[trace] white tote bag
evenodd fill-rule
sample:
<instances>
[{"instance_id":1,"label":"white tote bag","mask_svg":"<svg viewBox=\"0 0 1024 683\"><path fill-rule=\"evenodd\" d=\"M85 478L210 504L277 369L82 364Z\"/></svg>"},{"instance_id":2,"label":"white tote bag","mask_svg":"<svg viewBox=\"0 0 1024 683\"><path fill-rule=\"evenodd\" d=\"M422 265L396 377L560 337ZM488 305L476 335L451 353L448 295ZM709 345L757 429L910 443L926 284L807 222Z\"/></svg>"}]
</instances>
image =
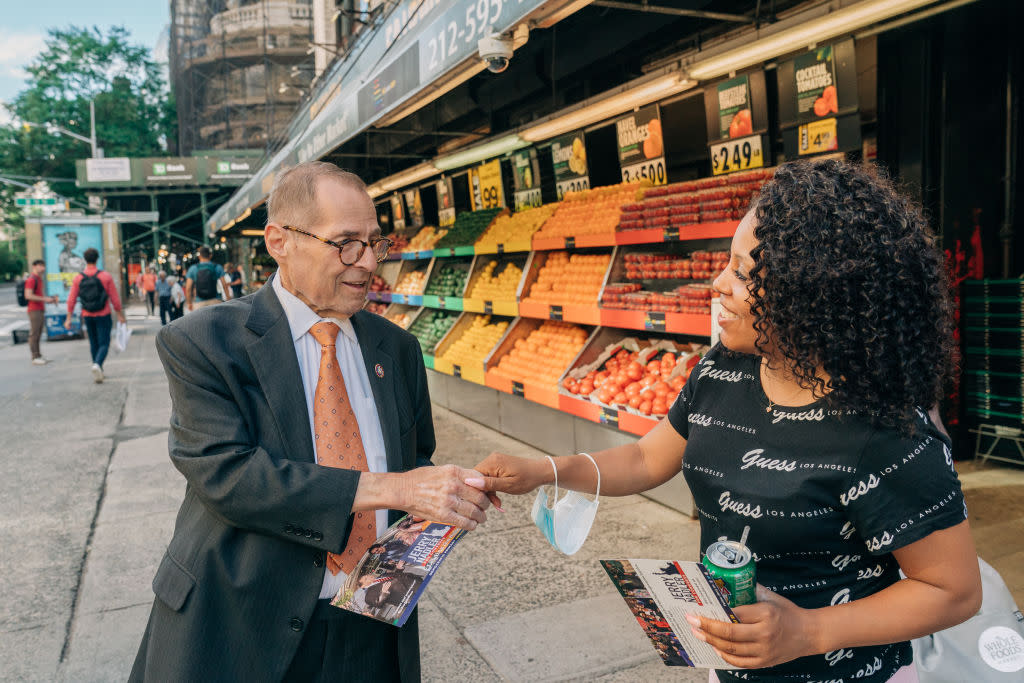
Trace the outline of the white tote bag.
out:
<instances>
[{"instance_id":1,"label":"white tote bag","mask_svg":"<svg viewBox=\"0 0 1024 683\"><path fill-rule=\"evenodd\" d=\"M118 322L112 343L112 345L115 351L120 353L126 350L132 332L126 323Z\"/></svg>"}]
</instances>

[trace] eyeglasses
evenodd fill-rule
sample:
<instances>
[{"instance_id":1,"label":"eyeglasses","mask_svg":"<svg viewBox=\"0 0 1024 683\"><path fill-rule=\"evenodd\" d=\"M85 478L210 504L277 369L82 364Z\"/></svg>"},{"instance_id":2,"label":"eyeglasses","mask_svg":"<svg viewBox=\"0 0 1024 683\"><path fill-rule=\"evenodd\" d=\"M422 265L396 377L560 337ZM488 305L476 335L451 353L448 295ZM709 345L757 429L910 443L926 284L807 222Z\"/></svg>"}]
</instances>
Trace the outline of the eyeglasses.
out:
<instances>
[{"instance_id":1,"label":"eyeglasses","mask_svg":"<svg viewBox=\"0 0 1024 683\"><path fill-rule=\"evenodd\" d=\"M343 265L350 266L358 262L362 257L367 246L372 249L375 259L379 263L385 260L393 243L390 239L380 237L372 238L369 242L354 238L345 239L340 242L331 241L301 229L285 225L281 225L282 229L300 233L314 238L337 249L339 253L339 259Z\"/></svg>"}]
</instances>

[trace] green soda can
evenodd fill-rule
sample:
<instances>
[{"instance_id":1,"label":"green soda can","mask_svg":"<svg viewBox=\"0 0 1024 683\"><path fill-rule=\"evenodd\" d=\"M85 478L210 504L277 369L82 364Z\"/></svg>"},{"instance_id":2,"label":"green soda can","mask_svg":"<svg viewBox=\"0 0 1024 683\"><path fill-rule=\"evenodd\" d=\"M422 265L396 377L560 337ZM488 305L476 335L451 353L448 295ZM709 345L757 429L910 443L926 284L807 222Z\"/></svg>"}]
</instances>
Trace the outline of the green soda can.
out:
<instances>
[{"instance_id":1,"label":"green soda can","mask_svg":"<svg viewBox=\"0 0 1024 683\"><path fill-rule=\"evenodd\" d=\"M728 601L730 607L756 603L756 566L751 552L743 543L735 541L717 541L709 546L702 561L722 594Z\"/></svg>"}]
</instances>

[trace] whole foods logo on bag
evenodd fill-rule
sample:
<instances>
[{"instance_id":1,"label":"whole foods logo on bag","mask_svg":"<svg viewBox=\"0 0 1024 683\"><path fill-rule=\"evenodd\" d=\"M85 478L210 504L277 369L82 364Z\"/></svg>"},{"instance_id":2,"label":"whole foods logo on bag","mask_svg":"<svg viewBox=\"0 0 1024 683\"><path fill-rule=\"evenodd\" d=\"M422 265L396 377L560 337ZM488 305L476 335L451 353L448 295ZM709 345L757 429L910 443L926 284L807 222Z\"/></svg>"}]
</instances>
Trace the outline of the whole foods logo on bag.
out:
<instances>
[{"instance_id":1,"label":"whole foods logo on bag","mask_svg":"<svg viewBox=\"0 0 1024 683\"><path fill-rule=\"evenodd\" d=\"M794 74L796 86L797 108L797 117L799 121L808 121L838 113L838 97L833 46L825 46L794 58Z\"/></svg>"}]
</instances>

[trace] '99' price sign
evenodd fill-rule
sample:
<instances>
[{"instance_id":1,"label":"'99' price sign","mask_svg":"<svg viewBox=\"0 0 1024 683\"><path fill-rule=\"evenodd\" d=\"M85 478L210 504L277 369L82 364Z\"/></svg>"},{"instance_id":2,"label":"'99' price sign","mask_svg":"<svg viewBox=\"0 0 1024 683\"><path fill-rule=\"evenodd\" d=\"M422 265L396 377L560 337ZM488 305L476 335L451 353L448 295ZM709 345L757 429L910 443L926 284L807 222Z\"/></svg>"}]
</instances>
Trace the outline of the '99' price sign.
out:
<instances>
[{"instance_id":1,"label":"'99' price sign","mask_svg":"<svg viewBox=\"0 0 1024 683\"><path fill-rule=\"evenodd\" d=\"M667 181L666 169L664 156L653 159L622 167L621 172L621 177L623 182L638 182L642 180L649 180L655 185L664 185Z\"/></svg>"},{"instance_id":2,"label":"'99' price sign","mask_svg":"<svg viewBox=\"0 0 1024 683\"><path fill-rule=\"evenodd\" d=\"M764 158L762 148L762 139L760 134L728 141L710 146L713 175L720 175L764 166Z\"/></svg>"},{"instance_id":3,"label":"'99' price sign","mask_svg":"<svg viewBox=\"0 0 1024 683\"><path fill-rule=\"evenodd\" d=\"M501 161L496 159L477 167L476 176L479 186L479 194L480 202L476 209L491 209L505 206L502 181L501 166Z\"/></svg>"}]
</instances>

